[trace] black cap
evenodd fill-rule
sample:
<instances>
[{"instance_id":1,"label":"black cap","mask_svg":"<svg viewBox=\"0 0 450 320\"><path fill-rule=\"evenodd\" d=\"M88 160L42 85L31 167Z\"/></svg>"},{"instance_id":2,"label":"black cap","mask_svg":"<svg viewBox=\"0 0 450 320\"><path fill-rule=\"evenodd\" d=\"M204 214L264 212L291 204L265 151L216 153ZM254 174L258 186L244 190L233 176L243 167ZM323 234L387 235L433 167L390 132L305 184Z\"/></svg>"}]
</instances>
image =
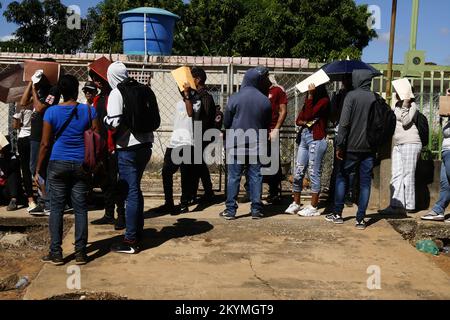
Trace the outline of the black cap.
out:
<instances>
[{"instance_id":1,"label":"black cap","mask_svg":"<svg viewBox=\"0 0 450 320\"><path fill-rule=\"evenodd\" d=\"M88 81L83 88L83 90L87 89L92 90L97 90L97 88L96 84L92 81Z\"/></svg>"},{"instance_id":2,"label":"black cap","mask_svg":"<svg viewBox=\"0 0 450 320\"><path fill-rule=\"evenodd\" d=\"M201 80L201 82L205 83L207 79L207 77L206 73L203 68L198 67L194 67L191 69L191 73L193 77L193 78L197 78Z\"/></svg>"}]
</instances>

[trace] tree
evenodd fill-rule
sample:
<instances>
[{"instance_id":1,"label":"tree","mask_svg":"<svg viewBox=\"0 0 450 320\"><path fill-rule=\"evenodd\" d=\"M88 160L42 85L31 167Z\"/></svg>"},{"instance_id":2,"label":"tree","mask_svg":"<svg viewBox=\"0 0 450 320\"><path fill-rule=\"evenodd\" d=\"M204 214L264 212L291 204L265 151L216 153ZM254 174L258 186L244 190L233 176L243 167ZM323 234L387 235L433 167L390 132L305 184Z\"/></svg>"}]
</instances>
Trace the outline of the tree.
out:
<instances>
[{"instance_id":1,"label":"tree","mask_svg":"<svg viewBox=\"0 0 450 320\"><path fill-rule=\"evenodd\" d=\"M36 0L23 0L22 2L14 1L10 3L4 13L6 20L19 26L14 34L17 39L17 43L23 46L28 46L45 50L49 49L61 52L65 51L69 52L77 50L86 46L91 35L86 32L86 21L81 21L81 30L74 29L72 30L67 27L67 7L62 4L60 0L46 0L42 1Z\"/></svg>"},{"instance_id":2,"label":"tree","mask_svg":"<svg viewBox=\"0 0 450 320\"><path fill-rule=\"evenodd\" d=\"M339 1L325 0L308 1L304 0L265 0L263 6L253 8L245 18L241 19L232 34L234 53L238 55L284 57L302 57L317 61L323 61L346 57L361 58L362 50L376 34L373 30L368 30L367 21L369 17L366 6L357 6L353 0L343 0Z\"/></svg>"}]
</instances>

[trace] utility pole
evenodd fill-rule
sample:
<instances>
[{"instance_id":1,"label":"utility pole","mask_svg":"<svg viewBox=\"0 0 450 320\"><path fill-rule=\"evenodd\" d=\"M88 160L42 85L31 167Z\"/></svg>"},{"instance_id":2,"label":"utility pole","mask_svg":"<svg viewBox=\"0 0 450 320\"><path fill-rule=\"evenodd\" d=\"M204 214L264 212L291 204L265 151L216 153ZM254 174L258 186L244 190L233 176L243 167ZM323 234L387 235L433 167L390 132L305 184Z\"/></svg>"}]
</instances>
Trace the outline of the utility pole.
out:
<instances>
[{"instance_id":1,"label":"utility pole","mask_svg":"<svg viewBox=\"0 0 450 320\"><path fill-rule=\"evenodd\" d=\"M411 23L410 44L410 50L412 51L417 49L417 39L418 27L419 7L419 0L412 0L412 10Z\"/></svg>"},{"instance_id":2,"label":"utility pole","mask_svg":"<svg viewBox=\"0 0 450 320\"><path fill-rule=\"evenodd\" d=\"M386 99L389 105L391 105L392 91L393 68L394 47L395 43L396 18L397 8L397 0L392 0L392 10L391 21L390 36L389 53L388 72L387 76L386 95Z\"/></svg>"}]
</instances>

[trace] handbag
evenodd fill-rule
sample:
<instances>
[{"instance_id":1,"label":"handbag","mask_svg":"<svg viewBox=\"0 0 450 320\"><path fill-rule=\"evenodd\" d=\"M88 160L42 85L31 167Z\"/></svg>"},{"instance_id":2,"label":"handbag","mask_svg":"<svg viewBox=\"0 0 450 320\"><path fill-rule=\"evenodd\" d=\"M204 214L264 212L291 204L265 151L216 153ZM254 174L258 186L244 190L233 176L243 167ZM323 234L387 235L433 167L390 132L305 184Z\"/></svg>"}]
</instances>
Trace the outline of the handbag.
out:
<instances>
[{"instance_id":1,"label":"handbag","mask_svg":"<svg viewBox=\"0 0 450 320\"><path fill-rule=\"evenodd\" d=\"M97 169L102 163L104 152L106 146L104 140L99 133L95 132L95 131L92 127L92 118L91 109L92 108L88 107L89 121L89 127L84 133L85 158L84 160L83 167L87 172L94 173Z\"/></svg>"},{"instance_id":2,"label":"handbag","mask_svg":"<svg viewBox=\"0 0 450 320\"><path fill-rule=\"evenodd\" d=\"M88 107L88 111L89 125L88 129L84 131L84 145L85 153L83 165L84 170L89 173L94 173L99 166L102 162L103 157L103 153L105 146L105 142L103 138L92 128L92 116L90 107ZM78 105L75 106L71 114L55 136L55 143L62 134L66 129L78 111Z\"/></svg>"}]
</instances>

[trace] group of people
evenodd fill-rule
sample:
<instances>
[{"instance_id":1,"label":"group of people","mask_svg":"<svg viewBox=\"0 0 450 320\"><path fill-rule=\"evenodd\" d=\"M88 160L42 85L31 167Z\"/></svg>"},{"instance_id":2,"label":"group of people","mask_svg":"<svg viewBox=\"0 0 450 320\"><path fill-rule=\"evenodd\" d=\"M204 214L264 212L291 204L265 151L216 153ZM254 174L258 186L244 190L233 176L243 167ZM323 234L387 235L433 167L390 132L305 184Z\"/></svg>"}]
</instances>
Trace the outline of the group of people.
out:
<instances>
[{"instance_id":1,"label":"group of people","mask_svg":"<svg viewBox=\"0 0 450 320\"><path fill-rule=\"evenodd\" d=\"M10 199L8 210L17 210L22 183L30 214L49 215L51 243L49 254L42 260L59 266L64 263L62 249L63 217L68 205L72 206L75 217L75 258L77 264L87 264L88 214L88 197L94 181L101 187L105 200L105 215L91 224L114 225L116 230L126 230L123 240L111 247L113 252L133 254L138 252L144 229L144 201L141 188L141 180L145 169L151 158L155 131L160 121L157 100L150 86L139 84L129 77L126 66L122 62L108 63L102 67L92 64L89 74L91 79L83 88L87 103L78 103L79 82L73 75L62 75L57 85L52 86L42 70L37 71L25 92L16 115L14 126L18 131L18 142L0 151L0 187L8 190ZM228 177L225 210L219 215L226 220L236 220L241 179L245 175L253 220L263 218L262 186L264 181L269 184L268 204L281 204L281 172L279 143L279 132L287 116L288 98L283 88L270 80L268 68L262 67L247 70L239 92L231 96L223 115L206 89L207 74L202 68L195 67L190 70L195 83L195 89L187 82L174 109L173 131L165 153L162 174L165 198L165 204L157 210L169 213L176 211L185 214L193 203L212 203L215 197L205 156L211 142L204 138L210 130L226 130L224 135ZM316 86L312 83L296 121L299 131L297 142L299 146L293 180L293 202L284 212L305 217L320 216L319 205L323 159L328 147L326 131L330 122L336 127L334 171L330 187L330 212L325 219L336 224L344 224L342 214L346 201L353 192L355 177L359 181L356 222L357 229L366 229L365 218L371 191L372 171L375 164L375 151L367 139L367 124L371 107L377 97L370 89L373 76L371 70L356 70L343 79L343 88L330 99L325 85ZM391 188L393 192L390 207L379 212L385 214L415 212L415 170L423 144L417 123L418 110L414 99L399 100L395 108L396 126L393 139ZM444 212L450 201L450 121L444 128L443 159L440 200L429 214L422 218L428 220L445 220ZM89 129L97 133L104 143L99 164L94 171L85 168L86 132ZM182 194L180 206L175 206L173 191L173 175L180 169ZM311 203L302 208L301 196L307 174L311 185ZM266 163L260 159L265 150L276 164L275 171L264 174ZM202 198L196 198L200 180L205 192ZM148 110L153 110L148 119L139 119ZM33 181L38 189L38 197L34 198ZM200 149L201 155L198 160L196 149ZM251 130L259 133L255 135L248 134Z\"/></svg>"}]
</instances>

